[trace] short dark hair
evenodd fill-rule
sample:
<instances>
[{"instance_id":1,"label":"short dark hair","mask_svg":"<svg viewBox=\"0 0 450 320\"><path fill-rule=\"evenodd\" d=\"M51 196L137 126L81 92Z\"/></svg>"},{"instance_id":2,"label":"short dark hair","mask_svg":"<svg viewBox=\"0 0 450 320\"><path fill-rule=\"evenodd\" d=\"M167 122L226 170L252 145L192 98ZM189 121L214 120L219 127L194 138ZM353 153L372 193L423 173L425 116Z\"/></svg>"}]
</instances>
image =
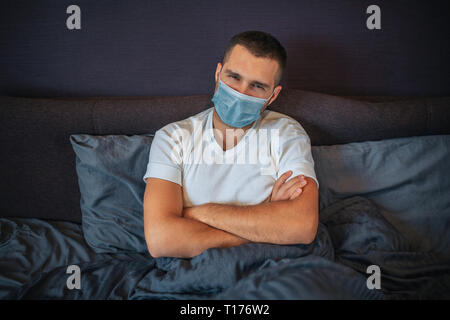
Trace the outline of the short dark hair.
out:
<instances>
[{"instance_id":1,"label":"short dark hair","mask_svg":"<svg viewBox=\"0 0 450 320\"><path fill-rule=\"evenodd\" d=\"M279 71L277 74L275 81L275 86L279 85L283 74L286 67L287 55L286 51L279 41L274 37L266 32L258 31L246 31L233 36L226 47L223 59L223 64L227 61L230 54L235 45L239 44L243 46L255 56L273 59L277 61L279 65Z\"/></svg>"}]
</instances>

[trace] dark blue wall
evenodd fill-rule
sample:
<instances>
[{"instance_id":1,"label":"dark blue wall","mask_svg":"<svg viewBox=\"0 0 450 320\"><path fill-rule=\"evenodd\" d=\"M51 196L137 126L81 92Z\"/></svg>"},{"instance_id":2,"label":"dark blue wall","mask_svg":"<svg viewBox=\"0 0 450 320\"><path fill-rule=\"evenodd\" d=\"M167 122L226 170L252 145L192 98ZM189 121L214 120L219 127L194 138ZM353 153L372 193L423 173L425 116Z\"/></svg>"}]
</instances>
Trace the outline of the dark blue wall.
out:
<instances>
[{"instance_id":1,"label":"dark blue wall","mask_svg":"<svg viewBox=\"0 0 450 320\"><path fill-rule=\"evenodd\" d=\"M283 83L287 87L341 95L384 95L439 96L450 95L449 7L446 1L325 0L293 1L280 0L238 1L151 1L137 0L117 1L91 0L29 1L3 0L0 4L0 94L22 96L134 96L208 94L213 90L215 66L221 58L227 42L234 34L247 30L263 30L276 36L288 51L288 67ZM76 3L81 9L81 30L75 31L66 29L66 7ZM380 5L382 29L373 31L366 28L366 8L372 4Z\"/></svg>"}]
</instances>

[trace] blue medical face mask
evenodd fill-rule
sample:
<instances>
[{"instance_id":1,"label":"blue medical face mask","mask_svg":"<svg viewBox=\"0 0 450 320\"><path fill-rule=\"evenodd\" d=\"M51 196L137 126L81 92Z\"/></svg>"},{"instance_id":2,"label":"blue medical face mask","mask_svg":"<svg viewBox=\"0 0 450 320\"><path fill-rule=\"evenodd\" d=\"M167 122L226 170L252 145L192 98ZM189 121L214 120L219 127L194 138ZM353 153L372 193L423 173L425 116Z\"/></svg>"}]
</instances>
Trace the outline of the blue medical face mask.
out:
<instances>
[{"instance_id":1,"label":"blue medical face mask","mask_svg":"<svg viewBox=\"0 0 450 320\"><path fill-rule=\"evenodd\" d=\"M259 118L260 112L267 101L269 101L273 95L266 99L259 98L243 94L233 89L224 83L219 76L219 83L218 88L212 99L217 113L222 121L231 127L243 128Z\"/></svg>"}]
</instances>

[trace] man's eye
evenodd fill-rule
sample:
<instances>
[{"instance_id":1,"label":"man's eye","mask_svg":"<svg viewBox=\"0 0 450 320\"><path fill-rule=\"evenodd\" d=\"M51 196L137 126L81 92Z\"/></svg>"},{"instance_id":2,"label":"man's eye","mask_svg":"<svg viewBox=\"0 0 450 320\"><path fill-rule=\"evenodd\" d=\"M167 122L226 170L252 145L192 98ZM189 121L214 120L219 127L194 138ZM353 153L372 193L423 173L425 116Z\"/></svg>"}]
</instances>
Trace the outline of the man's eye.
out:
<instances>
[{"instance_id":1,"label":"man's eye","mask_svg":"<svg viewBox=\"0 0 450 320\"><path fill-rule=\"evenodd\" d=\"M263 89L263 90L265 89L261 86L257 84L253 84L253 86L259 89Z\"/></svg>"},{"instance_id":2,"label":"man's eye","mask_svg":"<svg viewBox=\"0 0 450 320\"><path fill-rule=\"evenodd\" d=\"M230 77L231 77L238 80L239 78L238 77L234 75L230 75Z\"/></svg>"}]
</instances>

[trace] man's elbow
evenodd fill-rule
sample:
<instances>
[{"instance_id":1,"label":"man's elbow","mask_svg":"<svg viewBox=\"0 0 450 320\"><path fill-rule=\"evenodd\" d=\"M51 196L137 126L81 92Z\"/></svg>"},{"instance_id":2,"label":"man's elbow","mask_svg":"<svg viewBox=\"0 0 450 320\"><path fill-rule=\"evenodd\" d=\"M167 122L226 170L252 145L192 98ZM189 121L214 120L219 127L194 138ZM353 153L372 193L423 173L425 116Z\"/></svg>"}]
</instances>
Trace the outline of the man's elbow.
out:
<instances>
[{"instance_id":1,"label":"man's elbow","mask_svg":"<svg viewBox=\"0 0 450 320\"><path fill-rule=\"evenodd\" d=\"M149 235L148 231L147 233L146 231L146 239L147 249L150 255L154 258L159 258L164 256L164 245L162 245L161 241L154 235Z\"/></svg>"},{"instance_id":2,"label":"man's elbow","mask_svg":"<svg viewBox=\"0 0 450 320\"><path fill-rule=\"evenodd\" d=\"M313 243L316 237L318 229L318 212L314 212L311 216L310 220L306 222L307 221L302 221L298 224L293 232L293 236L292 237L297 244L306 244L308 245Z\"/></svg>"},{"instance_id":3,"label":"man's elbow","mask_svg":"<svg viewBox=\"0 0 450 320\"><path fill-rule=\"evenodd\" d=\"M160 253L156 250L154 250L154 246L147 243L147 249L150 255L154 258L158 258L162 257L161 253Z\"/></svg>"},{"instance_id":4,"label":"man's elbow","mask_svg":"<svg viewBox=\"0 0 450 320\"><path fill-rule=\"evenodd\" d=\"M306 233L305 241L304 244L308 244L308 245L313 243L315 239L317 234L318 226L316 223L310 230L310 231Z\"/></svg>"},{"instance_id":5,"label":"man's elbow","mask_svg":"<svg viewBox=\"0 0 450 320\"><path fill-rule=\"evenodd\" d=\"M168 243L164 243L164 241L160 241L163 239L154 239L147 241L147 248L149 253L153 258L170 257L178 257L172 252L174 251Z\"/></svg>"},{"instance_id":6,"label":"man's elbow","mask_svg":"<svg viewBox=\"0 0 450 320\"><path fill-rule=\"evenodd\" d=\"M160 223L157 225L154 223L148 225L145 229L145 238L149 254L154 258L164 257L168 256L170 244L167 240L165 236L164 237L165 232L164 228L161 227L162 223Z\"/></svg>"},{"instance_id":7,"label":"man's elbow","mask_svg":"<svg viewBox=\"0 0 450 320\"><path fill-rule=\"evenodd\" d=\"M148 230L145 230L146 234L146 239L147 249L150 255L154 258L168 257L185 258L191 258L201 253L196 251L192 246L186 245L190 243L184 239L177 237L169 236L173 234L168 227L164 228L153 229L149 226Z\"/></svg>"},{"instance_id":8,"label":"man's elbow","mask_svg":"<svg viewBox=\"0 0 450 320\"><path fill-rule=\"evenodd\" d=\"M201 251L194 251L193 249L189 248L180 248L176 247L162 246L147 244L147 248L150 255L154 258L170 257L179 258L193 258L203 252Z\"/></svg>"}]
</instances>

